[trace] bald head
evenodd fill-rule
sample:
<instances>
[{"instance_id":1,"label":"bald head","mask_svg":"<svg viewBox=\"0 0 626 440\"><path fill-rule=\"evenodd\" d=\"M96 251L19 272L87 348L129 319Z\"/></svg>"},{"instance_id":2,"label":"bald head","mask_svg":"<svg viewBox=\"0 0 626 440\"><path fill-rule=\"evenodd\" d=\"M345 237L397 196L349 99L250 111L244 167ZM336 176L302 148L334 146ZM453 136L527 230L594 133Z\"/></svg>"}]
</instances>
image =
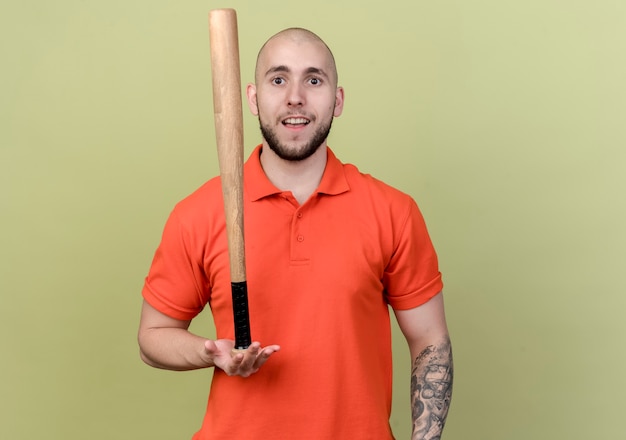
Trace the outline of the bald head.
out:
<instances>
[{"instance_id":1,"label":"bald head","mask_svg":"<svg viewBox=\"0 0 626 440\"><path fill-rule=\"evenodd\" d=\"M334 57L330 49L320 37L314 33L306 29L300 28L289 28L279 32L268 39L268 40L261 48L257 57L255 72L255 82L259 82L259 77L265 73L262 70L269 52L282 44L289 43L304 46L308 44L317 45L324 48L327 55L328 74L334 81L337 86L338 76Z\"/></svg>"}]
</instances>

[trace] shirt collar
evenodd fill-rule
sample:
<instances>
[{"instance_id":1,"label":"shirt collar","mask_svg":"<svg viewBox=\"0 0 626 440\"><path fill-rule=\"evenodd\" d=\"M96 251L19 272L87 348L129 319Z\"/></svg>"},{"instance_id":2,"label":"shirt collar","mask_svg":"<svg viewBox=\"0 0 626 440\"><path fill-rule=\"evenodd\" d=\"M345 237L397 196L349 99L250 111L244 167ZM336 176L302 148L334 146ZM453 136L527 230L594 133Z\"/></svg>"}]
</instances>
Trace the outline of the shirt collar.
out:
<instances>
[{"instance_id":1,"label":"shirt collar","mask_svg":"<svg viewBox=\"0 0 626 440\"><path fill-rule=\"evenodd\" d=\"M283 192L272 184L263 171L260 161L260 157L262 145L258 145L254 150L246 162L244 169L244 184L246 192L252 201L256 201L275 194L280 194ZM321 194L334 195L340 194L350 189L344 172L343 165L337 158L332 151L328 147L327 152L327 164L321 181L316 192Z\"/></svg>"}]
</instances>

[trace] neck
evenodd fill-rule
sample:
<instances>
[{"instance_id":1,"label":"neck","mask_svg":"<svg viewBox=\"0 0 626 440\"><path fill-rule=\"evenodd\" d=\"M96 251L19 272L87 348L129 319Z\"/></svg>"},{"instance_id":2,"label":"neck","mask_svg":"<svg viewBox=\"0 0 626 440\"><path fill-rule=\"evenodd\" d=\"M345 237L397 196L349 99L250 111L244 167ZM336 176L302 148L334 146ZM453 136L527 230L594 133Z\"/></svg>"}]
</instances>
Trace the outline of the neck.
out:
<instances>
[{"instance_id":1,"label":"neck","mask_svg":"<svg viewBox=\"0 0 626 440\"><path fill-rule=\"evenodd\" d=\"M260 161L266 175L273 185L282 191L290 191L299 203L303 205L318 187L323 175L325 169L327 158L327 148L325 144L320 146L314 154L306 159L301 161L289 161L279 158L264 141Z\"/></svg>"}]
</instances>

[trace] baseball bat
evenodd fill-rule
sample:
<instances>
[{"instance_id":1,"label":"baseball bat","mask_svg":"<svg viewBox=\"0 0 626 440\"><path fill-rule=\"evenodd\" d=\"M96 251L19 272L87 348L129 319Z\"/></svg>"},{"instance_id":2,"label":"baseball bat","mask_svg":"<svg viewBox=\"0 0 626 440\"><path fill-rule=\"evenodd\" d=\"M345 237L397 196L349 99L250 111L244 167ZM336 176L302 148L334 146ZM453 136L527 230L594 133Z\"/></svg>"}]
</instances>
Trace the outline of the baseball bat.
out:
<instances>
[{"instance_id":1,"label":"baseball bat","mask_svg":"<svg viewBox=\"0 0 626 440\"><path fill-rule=\"evenodd\" d=\"M209 12L210 45L214 112L214 118L220 174L223 195L230 267L235 337L235 350L245 350L251 343L248 303L244 242L243 201L243 120L237 20L235 9L216 9Z\"/></svg>"}]
</instances>

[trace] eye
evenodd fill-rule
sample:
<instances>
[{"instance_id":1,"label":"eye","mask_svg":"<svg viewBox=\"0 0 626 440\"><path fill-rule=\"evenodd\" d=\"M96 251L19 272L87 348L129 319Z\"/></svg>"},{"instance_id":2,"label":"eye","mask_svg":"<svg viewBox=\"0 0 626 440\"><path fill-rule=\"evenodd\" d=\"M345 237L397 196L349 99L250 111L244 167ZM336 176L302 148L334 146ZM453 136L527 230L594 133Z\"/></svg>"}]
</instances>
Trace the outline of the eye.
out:
<instances>
[{"instance_id":1,"label":"eye","mask_svg":"<svg viewBox=\"0 0 626 440\"><path fill-rule=\"evenodd\" d=\"M318 78L311 78L309 81L310 84L313 85L317 85L321 84L321 80Z\"/></svg>"},{"instance_id":2,"label":"eye","mask_svg":"<svg viewBox=\"0 0 626 440\"><path fill-rule=\"evenodd\" d=\"M275 85L280 85L284 84L284 79L280 77L276 77L271 80L271 83Z\"/></svg>"}]
</instances>

